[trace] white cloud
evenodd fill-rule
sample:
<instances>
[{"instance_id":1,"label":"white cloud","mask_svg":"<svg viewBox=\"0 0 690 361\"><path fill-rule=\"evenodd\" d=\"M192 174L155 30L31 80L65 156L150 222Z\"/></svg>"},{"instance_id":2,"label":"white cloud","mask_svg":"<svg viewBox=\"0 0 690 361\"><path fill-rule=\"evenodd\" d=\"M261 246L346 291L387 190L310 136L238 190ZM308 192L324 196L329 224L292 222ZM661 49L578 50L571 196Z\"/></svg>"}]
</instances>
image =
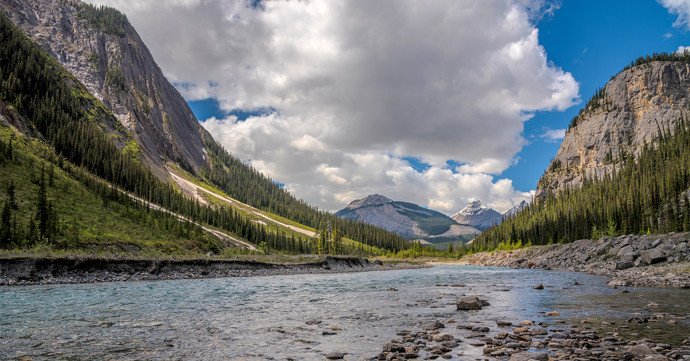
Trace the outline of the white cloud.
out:
<instances>
[{"instance_id":1,"label":"white cloud","mask_svg":"<svg viewBox=\"0 0 690 361\"><path fill-rule=\"evenodd\" d=\"M454 213L475 198L503 209L530 196L514 190L509 180L495 181L494 176L509 167L526 141L522 138L523 124L536 110L564 110L578 101L579 86L572 76L548 60L534 23L558 8L556 2L541 0L456 0L425 2L409 0L390 2L368 1L266 1L263 11L248 7L244 1L182 0L161 2L134 0L93 0L124 10L171 81L186 85L179 89L188 100L216 97L225 110L271 107L278 111L239 122L234 118L208 120L203 125L231 152L282 183L297 196L326 209L337 210L350 200L373 192ZM415 156L432 167L417 173L402 157ZM448 159L462 164L455 174L445 166Z\"/></svg>"},{"instance_id":2,"label":"white cloud","mask_svg":"<svg viewBox=\"0 0 690 361\"><path fill-rule=\"evenodd\" d=\"M676 52L676 53L681 54L683 54L687 52L690 52L690 47L688 46L679 46Z\"/></svg>"},{"instance_id":3,"label":"white cloud","mask_svg":"<svg viewBox=\"0 0 690 361\"><path fill-rule=\"evenodd\" d=\"M677 16L677 20L673 23L674 27L684 27L690 31L690 0L657 0L660 4L668 9L669 13Z\"/></svg>"},{"instance_id":4,"label":"white cloud","mask_svg":"<svg viewBox=\"0 0 690 361\"><path fill-rule=\"evenodd\" d=\"M557 142L563 139L567 130L568 129L564 128L562 129L546 129L544 133L541 135L541 139L542 138L549 142Z\"/></svg>"}]
</instances>

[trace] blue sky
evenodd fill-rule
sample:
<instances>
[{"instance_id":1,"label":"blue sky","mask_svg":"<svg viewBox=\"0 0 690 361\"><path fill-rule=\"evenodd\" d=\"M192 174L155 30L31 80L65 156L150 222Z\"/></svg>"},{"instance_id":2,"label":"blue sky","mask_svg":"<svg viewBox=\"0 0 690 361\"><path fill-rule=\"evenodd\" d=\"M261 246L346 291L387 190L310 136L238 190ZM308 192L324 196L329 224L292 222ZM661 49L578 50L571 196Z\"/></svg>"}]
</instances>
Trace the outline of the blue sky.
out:
<instances>
[{"instance_id":1,"label":"blue sky","mask_svg":"<svg viewBox=\"0 0 690 361\"><path fill-rule=\"evenodd\" d=\"M351 1L267 2L258 8L245 0L179 0L164 2L133 0L111 0L106 2L126 13L170 81L177 87L205 128L231 153L277 181L293 194L322 209L337 211L353 200L375 193L453 214L477 198L501 212L531 197L539 178L557 152L564 129L594 91L637 57L656 52L671 52L689 44L688 27L690 0L566 1L534 0L441 0L430 2L403 0L392 2Z\"/></svg>"}]
</instances>

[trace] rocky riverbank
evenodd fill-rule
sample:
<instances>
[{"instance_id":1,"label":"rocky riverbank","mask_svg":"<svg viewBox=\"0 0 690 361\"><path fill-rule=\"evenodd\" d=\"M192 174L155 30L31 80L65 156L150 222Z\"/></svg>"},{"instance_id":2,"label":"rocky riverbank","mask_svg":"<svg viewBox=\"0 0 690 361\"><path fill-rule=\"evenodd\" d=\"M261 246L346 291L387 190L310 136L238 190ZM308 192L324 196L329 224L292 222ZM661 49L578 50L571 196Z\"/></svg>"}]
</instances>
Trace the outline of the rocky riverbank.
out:
<instances>
[{"instance_id":1,"label":"rocky riverbank","mask_svg":"<svg viewBox=\"0 0 690 361\"><path fill-rule=\"evenodd\" d=\"M585 360L642 360L653 361L690 360L690 338L676 346L648 339L625 339L616 331L603 332L587 326L579 327L558 326L550 327L543 323L526 320L514 323L510 321L498 321L492 326L469 323L460 323L453 320L442 322L435 320L414 331L402 330L396 334L401 338L395 339L383 346L382 352L371 360L395 360L418 359L432 360L437 359L493 359L514 361ZM465 353L473 349L481 349L481 358ZM456 329L451 332L443 330ZM458 329L462 336L458 336Z\"/></svg>"},{"instance_id":2,"label":"rocky riverbank","mask_svg":"<svg viewBox=\"0 0 690 361\"><path fill-rule=\"evenodd\" d=\"M552 269L576 271L611 277L610 286L665 287L690 288L690 233L674 233L661 235L631 235L593 240L580 240L571 244L530 247L518 250L487 252L470 255L462 258L460 263L470 265L522 268Z\"/></svg>"},{"instance_id":3,"label":"rocky riverbank","mask_svg":"<svg viewBox=\"0 0 690 361\"><path fill-rule=\"evenodd\" d=\"M379 261L371 262L364 258L327 256L323 260L300 263L268 263L251 260L212 260L206 259L184 260L143 260L80 258L0 258L0 285L18 285L84 283L123 281L164 280L177 279L235 277L304 274L360 272L416 268L427 267L422 263L383 263Z\"/></svg>"}]
</instances>

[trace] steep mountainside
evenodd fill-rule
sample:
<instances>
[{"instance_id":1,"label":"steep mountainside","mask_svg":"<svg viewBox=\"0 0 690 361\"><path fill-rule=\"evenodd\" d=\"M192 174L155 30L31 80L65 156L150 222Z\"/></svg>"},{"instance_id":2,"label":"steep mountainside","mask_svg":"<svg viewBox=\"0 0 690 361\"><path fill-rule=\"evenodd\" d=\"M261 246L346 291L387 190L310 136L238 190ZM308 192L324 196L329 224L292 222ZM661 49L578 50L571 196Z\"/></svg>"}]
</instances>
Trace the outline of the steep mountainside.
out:
<instances>
[{"instance_id":1,"label":"steep mountainside","mask_svg":"<svg viewBox=\"0 0 690 361\"><path fill-rule=\"evenodd\" d=\"M690 106L690 52L669 54L663 53L638 59L611 80L604 89L598 90L595 95L573 120L557 156L539 183L539 200L511 217L504 218L501 224L482 233L473 243L474 250L509 249L528 244L566 243L582 239L597 239L627 234L660 233L690 231L690 122L687 117Z\"/></svg>"},{"instance_id":2,"label":"steep mountainside","mask_svg":"<svg viewBox=\"0 0 690 361\"><path fill-rule=\"evenodd\" d=\"M406 202L394 201L384 196L375 194L352 202L345 208L336 213L336 216L347 219L355 220L379 226L410 239L421 238L431 243L444 242L452 239L459 240L468 240L480 232L476 228L458 224L449 217L439 212L421 207L415 204Z\"/></svg>"},{"instance_id":3,"label":"steep mountainside","mask_svg":"<svg viewBox=\"0 0 690 361\"><path fill-rule=\"evenodd\" d=\"M76 1L52 0L0 0L0 10L18 27L85 85L87 89L107 107L133 136L136 142L121 142L118 147L126 149L152 168L159 178L168 179L164 166L166 161L172 161L189 170L198 170L206 164L204 144L202 138L206 134L179 93L166 79L145 45L124 15L111 8L98 8Z\"/></svg>"},{"instance_id":4,"label":"steep mountainside","mask_svg":"<svg viewBox=\"0 0 690 361\"><path fill-rule=\"evenodd\" d=\"M482 202L478 200L472 202L467 206L452 216L450 217L460 224L469 225L478 229L482 230L490 227L497 223L501 223L502 215L498 212L481 203Z\"/></svg>"},{"instance_id":5,"label":"steep mountainside","mask_svg":"<svg viewBox=\"0 0 690 361\"><path fill-rule=\"evenodd\" d=\"M644 144L653 142L658 136L660 129L673 131L679 118L690 111L690 64L686 61L671 61L665 60L653 61L654 57L638 59L637 64L621 72L612 78L589 102L578 116L574 118L564 138L558 153L538 183L537 195L541 196L550 191L560 191L567 186L578 187L582 184L583 177L603 177L605 173L611 174L619 169L631 155L639 154ZM663 60L671 56L656 56ZM673 55L679 58L683 56Z\"/></svg>"},{"instance_id":6,"label":"steep mountainside","mask_svg":"<svg viewBox=\"0 0 690 361\"><path fill-rule=\"evenodd\" d=\"M7 137L0 144L0 154L5 148L7 162L0 161L0 203L3 207L0 225L1 248L24 250L33 247L59 246L67 254L83 251L82 244L73 244L87 226L89 234L85 239L99 243L129 237L138 226L115 228L110 216L94 219L89 209L94 198L82 193L79 209L90 215L66 211L61 203L77 203L66 198L44 199L39 191L38 203L34 194L20 187L12 188L10 178L22 173L30 175L22 178L23 186L32 187L27 182L41 182L35 173L60 168L102 198L106 215L117 210L108 204L113 201L125 207L125 217L141 218L150 223L144 230L164 234L164 242L154 245L153 249L171 250L170 242L176 242L176 237L210 238L199 234L198 229L216 236L220 229L241 244L251 243L263 247L265 251L278 250L295 253L308 253L317 251L313 229L255 209L249 214L237 209L250 207L233 200L225 201L204 195L205 202L185 197L177 188L168 183L169 173L161 167L156 175L148 163L138 161L138 143L113 114L79 80L0 13L0 127L7 127ZM332 224L343 236L337 247L318 247L319 251L361 254L379 251L376 246L396 251L407 248L409 242L396 234L368 225L335 218L298 200L257 171L228 154L209 137L203 138L210 162L197 172L213 176L214 180L205 179L233 196L250 194L245 201L263 210L271 209L294 220L298 218L309 220L311 224ZM93 10L100 28L118 33L113 21L124 17L108 7ZM13 143L19 141L41 143L45 149L31 150L19 162L12 156ZM209 248L192 242L190 247L177 248L185 255ZM161 208L195 222L182 222L167 213L153 216ZM140 211L128 210L132 202L139 205L148 202ZM94 229L107 229L113 232L92 234ZM145 239L150 235L138 235L134 232L135 241ZM188 178L203 183L202 179L186 174ZM220 252L222 247L213 246L212 252ZM200 184L206 190L214 187L209 184ZM79 235L66 233L72 227ZM185 174L182 170L173 168L179 174ZM132 256L128 248L124 253Z\"/></svg>"}]
</instances>

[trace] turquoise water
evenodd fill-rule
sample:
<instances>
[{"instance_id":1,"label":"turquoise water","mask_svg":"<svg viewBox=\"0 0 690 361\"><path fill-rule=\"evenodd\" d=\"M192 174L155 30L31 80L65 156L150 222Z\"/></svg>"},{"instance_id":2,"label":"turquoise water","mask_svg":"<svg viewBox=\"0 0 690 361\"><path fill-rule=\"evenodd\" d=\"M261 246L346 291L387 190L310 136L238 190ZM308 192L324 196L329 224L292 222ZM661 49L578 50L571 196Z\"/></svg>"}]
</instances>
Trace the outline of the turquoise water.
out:
<instances>
[{"instance_id":1,"label":"turquoise water","mask_svg":"<svg viewBox=\"0 0 690 361\"><path fill-rule=\"evenodd\" d=\"M544 312L557 311L562 315L557 318L575 324L586 318L596 327L603 320L621 325L635 312L642 314L666 313L682 317L690 312L690 294L687 290L631 289L632 293L621 295L606 286L604 278L579 273L461 266L440 266L426 269L323 275L306 275L73 285L0 287L0 359L68 360L289 360L324 360L323 354L335 351L350 352L346 360L361 360L376 356L384 344L393 339L399 330L416 330L420 324L432 319L487 325L497 332L495 320L510 320L516 323L526 319L556 325L556 318L544 316ZM688 319L678 318L674 325L663 322L650 323L636 332L662 331L656 337L690 333ZM492 304L481 311L457 312L454 303L458 297L481 293ZM460 331L449 322L444 332L460 335ZM543 290L533 290L533 286L540 282L547 287ZM651 309L647 306L651 301L660 305ZM464 287L442 286L461 283ZM474 354L478 350L468 349L466 354Z\"/></svg>"}]
</instances>

